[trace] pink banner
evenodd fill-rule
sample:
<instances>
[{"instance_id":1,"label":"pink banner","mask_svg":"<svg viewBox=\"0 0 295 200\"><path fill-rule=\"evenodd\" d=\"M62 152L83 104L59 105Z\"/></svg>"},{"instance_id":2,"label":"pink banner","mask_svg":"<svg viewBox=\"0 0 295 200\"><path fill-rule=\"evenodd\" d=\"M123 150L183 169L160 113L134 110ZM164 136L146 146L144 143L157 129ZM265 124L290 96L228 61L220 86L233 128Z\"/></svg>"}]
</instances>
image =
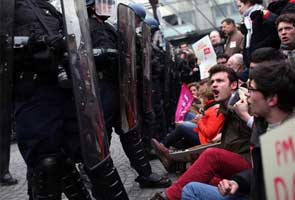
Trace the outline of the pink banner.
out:
<instances>
[{"instance_id":1,"label":"pink banner","mask_svg":"<svg viewBox=\"0 0 295 200\"><path fill-rule=\"evenodd\" d=\"M194 98L191 93L189 89L186 84L183 84L181 90L180 94L176 111L175 116L175 122L181 121L183 120L185 115L188 111L194 99Z\"/></svg>"}]
</instances>

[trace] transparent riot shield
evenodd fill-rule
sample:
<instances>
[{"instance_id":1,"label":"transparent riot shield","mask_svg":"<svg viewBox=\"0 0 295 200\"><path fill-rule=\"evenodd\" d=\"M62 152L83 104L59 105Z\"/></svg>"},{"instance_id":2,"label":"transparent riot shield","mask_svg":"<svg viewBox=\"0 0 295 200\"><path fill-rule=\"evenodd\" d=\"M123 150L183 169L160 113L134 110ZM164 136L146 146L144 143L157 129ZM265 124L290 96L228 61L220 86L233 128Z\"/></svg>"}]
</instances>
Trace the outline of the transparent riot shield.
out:
<instances>
[{"instance_id":1,"label":"transparent riot shield","mask_svg":"<svg viewBox=\"0 0 295 200\"><path fill-rule=\"evenodd\" d=\"M143 49L142 53L143 53L142 57L143 77L143 109L145 113L149 113L153 111L152 102L152 86L151 67L152 45L151 38L151 29L146 23L142 23L142 32L141 45Z\"/></svg>"},{"instance_id":2,"label":"transparent riot shield","mask_svg":"<svg viewBox=\"0 0 295 200\"><path fill-rule=\"evenodd\" d=\"M10 139L12 123L12 83L13 61L13 32L14 14L15 4L14 0L1 0L0 3L0 174L9 166Z\"/></svg>"},{"instance_id":3,"label":"transparent riot shield","mask_svg":"<svg viewBox=\"0 0 295 200\"><path fill-rule=\"evenodd\" d=\"M136 47L135 40L136 36L135 23L135 13L128 6L123 4L119 4L117 16L118 16L118 33L119 43L118 47L119 53L119 73L120 95L121 117L121 126L124 132L127 132L136 127L138 123L137 97L137 92L136 61Z\"/></svg>"},{"instance_id":4,"label":"transparent riot shield","mask_svg":"<svg viewBox=\"0 0 295 200\"><path fill-rule=\"evenodd\" d=\"M165 70L164 89L164 107L166 115L167 123L167 125L173 127L174 123L175 109L177 105L178 96L175 100L176 87L174 87L176 83L174 78L175 60L172 45L168 42L166 42L165 62Z\"/></svg>"},{"instance_id":5,"label":"transparent riot shield","mask_svg":"<svg viewBox=\"0 0 295 200\"><path fill-rule=\"evenodd\" d=\"M90 169L94 169L97 165L109 155L109 146L107 134L105 127L98 89L94 60L93 58L91 40L89 30L88 17L84 0L62 0L62 6L67 34L67 39L69 58L75 98L80 131L80 137L83 157L85 166Z\"/></svg>"}]
</instances>

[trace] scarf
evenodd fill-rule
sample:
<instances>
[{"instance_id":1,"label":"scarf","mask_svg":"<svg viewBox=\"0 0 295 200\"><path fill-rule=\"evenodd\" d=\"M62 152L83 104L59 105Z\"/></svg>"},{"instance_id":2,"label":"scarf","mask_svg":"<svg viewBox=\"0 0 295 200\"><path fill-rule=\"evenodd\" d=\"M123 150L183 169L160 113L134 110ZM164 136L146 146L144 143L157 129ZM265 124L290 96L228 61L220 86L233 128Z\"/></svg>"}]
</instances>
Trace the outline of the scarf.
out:
<instances>
[{"instance_id":1,"label":"scarf","mask_svg":"<svg viewBox=\"0 0 295 200\"><path fill-rule=\"evenodd\" d=\"M247 30L246 39L246 44L245 48L249 48L250 46L251 37L253 30L252 25L252 21L250 17L253 12L258 10L262 10L261 11L265 8L261 5L259 4L255 4L251 6L244 12L243 17L245 18L243 19L245 26Z\"/></svg>"}]
</instances>

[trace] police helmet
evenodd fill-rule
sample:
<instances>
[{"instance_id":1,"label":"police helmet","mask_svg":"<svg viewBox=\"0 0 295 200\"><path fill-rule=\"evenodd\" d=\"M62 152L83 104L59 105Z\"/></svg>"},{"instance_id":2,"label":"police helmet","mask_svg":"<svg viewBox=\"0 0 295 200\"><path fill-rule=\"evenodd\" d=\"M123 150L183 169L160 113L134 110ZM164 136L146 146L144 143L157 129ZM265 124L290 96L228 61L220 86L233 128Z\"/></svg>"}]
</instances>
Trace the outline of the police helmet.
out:
<instances>
[{"instance_id":1,"label":"police helmet","mask_svg":"<svg viewBox=\"0 0 295 200\"><path fill-rule=\"evenodd\" d=\"M140 19L141 17L141 20L144 20L146 15L146 12L143 6L139 4L134 3L130 3L129 6L135 13Z\"/></svg>"},{"instance_id":2,"label":"police helmet","mask_svg":"<svg viewBox=\"0 0 295 200\"><path fill-rule=\"evenodd\" d=\"M149 16L145 18L144 21L151 29L152 31L156 31L159 30L159 24L157 20L152 17Z\"/></svg>"},{"instance_id":3,"label":"police helmet","mask_svg":"<svg viewBox=\"0 0 295 200\"><path fill-rule=\"evenodd\" d=\"M95 0L85 0L86 6L87 7L93 6L95 4Z\"/></svg>"}]
</instances>

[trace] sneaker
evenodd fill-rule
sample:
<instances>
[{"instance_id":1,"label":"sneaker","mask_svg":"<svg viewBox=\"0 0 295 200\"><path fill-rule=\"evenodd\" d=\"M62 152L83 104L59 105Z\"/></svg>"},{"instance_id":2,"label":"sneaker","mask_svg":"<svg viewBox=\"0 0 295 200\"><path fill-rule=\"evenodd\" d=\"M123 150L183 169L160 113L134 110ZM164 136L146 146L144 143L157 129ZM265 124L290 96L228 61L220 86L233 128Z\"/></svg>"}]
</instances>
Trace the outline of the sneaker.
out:
<instances>
[{"instance_id":1,"label":"sneaker","mask_svg":"<svg viewBox=\"0 0 295 200\"><path fill-rule=\"evenodd\" d=\"M140 188L165 188L169 187L172 183L172 181L168 178L159 176L158 174L152 173L151 175L146 177L144 176L139 176L134 180L139 183Z\"/></svg>"},{"instance_id":2,"label":"sneaker","mask_svg":"<svg viewBox=\"0 0 295 200\"><path fill-rule=\"evenodd\" d=\"M18 181L12 177L10 173L7 173L3 175L0 179L0 185L3 186L7 186L14 185L18 183Z\"/></svg>"},{"instance_id":3,"label":"sneaker","mask_svg":"<svg viewBox=\"0 0 295 200\"><path fill-rule=\"evenodd\" d=\"M151 143L152 143L153 148L154 148L156 153L166 170L169 172L171 171L171 167L173 163L173 161L169 153L170 153L168 148L166 148L163 144L159 142L155 139L152 139Z\"/></svg>"}]
</instances>

